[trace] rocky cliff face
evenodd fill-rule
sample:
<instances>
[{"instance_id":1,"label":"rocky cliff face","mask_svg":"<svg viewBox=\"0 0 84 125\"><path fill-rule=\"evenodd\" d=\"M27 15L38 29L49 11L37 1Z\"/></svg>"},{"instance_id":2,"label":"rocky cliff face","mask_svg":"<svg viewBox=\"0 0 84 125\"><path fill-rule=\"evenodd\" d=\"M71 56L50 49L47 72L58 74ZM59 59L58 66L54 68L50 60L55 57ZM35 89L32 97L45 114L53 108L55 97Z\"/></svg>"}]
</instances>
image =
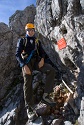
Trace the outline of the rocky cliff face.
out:
<instances>
[{"instance_id":1,"label":"rocky cliff face","mask_svg":"<svg viewBox=\"0 0 84 125\"><path fill-rule=\"evenodd\" d=\"M55 66L56 65L58 67L59 71L62 71L62 75L63 74L67 77L65 78L64 78L68 85L69 84L73 84L73 88L75 85L77 86L76 91L77 93L76 100L75 100L78 107L80 109L81 100L84 95L84 92L82 88L84 87L84 79L83 81L84 75L83 71L84 65L84 51L83 53L84 45L84 1L82 0L43 0L41 1L37 0L37 4L35 20L36 27L38 31L41 35L43 46L50 59L51 59ZM58 42L63 38L64 38L66 42L66 47L62 48L64 49L59 49ZM83 122L82 124L84 124Z\"/></svg>"},{"instance_id":2,"label":"rocky cliff face","mask_svg":"<svg viewBox=\"0 0 84 125\"><path fill-rule=\"evenodd\" d=\"M61 1L55 0L57 1L50 0L52 1L37 1L36 16L35 21L37 28L38 32L42 35L43 46L46 52L52 61L58 68L60 70L66 74L68 78L68 81L66 82L70 83L73 82L76 78L78 76L75 76L76 72L79 72L79 70L83 63L83 54L84 34L83 30L84 31L83 25L84 19L83 13L81 5L80 0L75 1L75 0L68 1L64 0L59 0ZM63 49L59 50L57 43L58 41L62 39L63 37L66 41L67 46Z\"/></svg>"},{"instance_id":3,"label":"rocky cliff face","mask_svg":"<svg viewBox=\"0 0 84 125\"><path fill-rule=\"evenodd\" d=\"M0 69L0 80L1 78L0 83L0 91L1 91L0 95L0 99L4 96L5 92L6 89L9 84L10 86L11 81L12 83L13 73L13 69L14 67L11 62L12 62L12 59L9 57L13 55L12 48L13 47L12 44L12 32L11 31L6 24L2 23L0 23L0 30L1 28L0 33L0 56L1 60Z\"/></svg>"},{"instance_id":4,"label":"rocky cliff face","mask_svg":"<svg viewBox=\"0 0 84 125\"><path fill-rule=\"evenodd\" d=\"M23 95L22 85L20 83L18 86L18 82L23 83L23 80L20 73L21 72L18 66L15 56L16 45L17 41L20 36L24 36L25 32L24 28L26 23L31 22L35 22L36 28L39 33L38 36L41 39L43 47L45 51L54 65L59 71L60 74L63 78L66 83L74 88L75 88L74 95L75 103L77 107L80 110L81 108L79 122L83 125L84 124L83 119L84 113L84 98L83 100L84 94L84 50L84 0L37 0L37 5L36 9L33 5L27 7L22 11L17 11L10 17L9 22L9 27L5 24L4 23L0 23L0 46L0 54L1 60L0 71L0 115L1 119L0 120L0 124L9 125L17 124L18 125L24 124L27 119L25 113ZM62 39L63 37L66 42L66 46L64 48L60 49L59 49L58 45L58 41ZM54 125L59 124L55 122L56 123L51 123ZM81 98L82 100L82 108L79 107L81 107ZM66 121L65 125L69 124ZM20 119L23 118L24 120ZM71 116L70 119L72 118Z\"/></svg>"},{"instance_id":5,"label":"rocky cliff face","mask_svg":"<svg viewBox=\"0 0 84 125\"><path fill-rule=\"evenodd\" d=\"M48 55L50 55L52 49L50 49L49 50L51 51L47 51L50 46L52 48L53 48L53 51L51 55L53 54L54 58L55 57L53 61L55 65L56 63L57 65L56 51L59 55L59 58L62 63L63 63L67 68L69 64L71 64L73 65L73 69L72 67L69 66L69 68L72 68L73 71L75 67L76 68L80 67L83 60L83 41L84 43L83 35L83 31L84 27L83 26L84 18L82 12L81 3L80 5L80 0L74 1L76 0L65 1L67 0L53 1L54 0L48 1L44 1L40 2L37 0L36 17L36 22L37 30L43 35L44 39L47 37L50 40L48 44L46 40L45 39L44 42L44 48L45 48ZM57 43L61 38L65 38L67 46L64 49L60 50L58 48ZM80 57L80 61L79 59ZM61 68L61 65L60 66Z\"/></svg>"}]
</instances>

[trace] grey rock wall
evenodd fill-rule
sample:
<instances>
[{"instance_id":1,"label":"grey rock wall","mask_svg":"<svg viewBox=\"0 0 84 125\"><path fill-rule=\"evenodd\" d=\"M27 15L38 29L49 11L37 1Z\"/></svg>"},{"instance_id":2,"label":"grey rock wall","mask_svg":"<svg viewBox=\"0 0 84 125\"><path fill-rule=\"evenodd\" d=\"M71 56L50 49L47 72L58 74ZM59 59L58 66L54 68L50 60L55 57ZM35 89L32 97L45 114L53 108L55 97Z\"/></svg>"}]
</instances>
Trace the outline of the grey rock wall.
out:
<instances>
[{"instance_id":1,"label":"grey rock wall","mask_svg":"<svg viewBox=\"0 0 84 125\"><path fill-rule=\"evenodd\" d=\"M84 123L84 97L82 97L81 103L80 116L78 119L79 124L83 125Z\"/></svg>"},{"instance_id":2,"label":"grey rock wall","mask_svg":"<svg viewBox=\"0 0 84 125\"><path fill-rule=\"evenodd\" d=\"M3 102L5 98L5 96L10 92L11 94L11 89L16 86L17 89L17 85L19 79L22 83L23 82L20 75L21 75L18 66L15 56L15 53L17 41L19 37L24 36L25 32L24 26L25 28L26 23L31 22L35 22L36 28L36 29L39 33L39 36L41 40L44 49L50 59L58 69L59 71L63 76L67 84L72 85L75 87L75 92L78 94L74 97L78 109L80 110L80 115L79 120L81 125L83 125L84 123L80 121L83 120L83 112L81 108L81 100L84 95L84 45L84 0L37 0L36 5L37 3L37 7L35 8L36 7L32 5L28 7L27 7L22 11L17 10L10 18L9 21L9 27L5 24L4 23L0 23L0 52L0 56L1 60L0 65L0 108L5 106ZM14 100L13 106L10 102L13 102L12 98L6 98L10 101L6 101L12 106L11 112L13 108L17 109L17 105L21 104L19 98L16 97L18 92L14 91L15 98L14 96L13 99L15 100L17 99L17 103L16 105ZM66 41L67 46L63 49L59 50L57 43L63 37ZM11 116L10 112L4 121L2 121L2 122L6 121L5 123L8 124L7 119ZM2 118L3 116L4 108L3 111L0 111L1 115ZM8 111L9 106L5 107ZM24 97L20 97L21 99ZM8 105L6 102L4 103Z\"/></svg>"},{"instance_id":3,"label":"grey rock wall","mask_svg":"<svg viewBox=\"0 0 84 125\"><path fill-rule=\"evenodd\" d=\"M79 110L80 110L81 106L81 100L83 96L84 98L84 89L83 91L84 85L84 79L83 81L84 75L83 69L84 67L84 26L84 0L53 0L47 1L49 0L43 0L41 1L37 0L36 14L35 21L36 27L38 31L41 35L42 42L44 49L53 63L58 67L59 71L61 70L64 75L66 75L67 79L67 81L66 79L67 84L72 84L74 88L75 84L77 87L76 89L77 95L75 98L75 100ZM64 38L66 42L67 46L64 48L60 50L58 47L57 42L62 38ZM82 116L81 116L82 118L84 117Z\"/></svg>"},{"instance_id":4,"label":"grey rock wall","mask_svg":"<svg viewBox=\"0 0 84 125\"><path fill-rule=\"evenodd\" d=\"M42 36L42 40L43 46L46 52L51 59L55 65L57 65L59 69L69 71L71 71L67 74L71 76L70 73L73 75L74 75L73 71L80 69L81 66L83 61L83 53L84 35L84 26L83 28L84 22L84 16L82 13L82 9L81 5L80 0L74 1L76 0L63 0L57 1L59 0L53 1L54 0L48 1L46 0L41 2L37 1L36 15L35 20L36 27L38 31ZM59 50L57 43L61 38L63 38L66 40L66 44L67 44L66 48ZM65 6L65 10L64 8ZM73 79L72 77L71 79Z\"/></svg>"},{"instance_id":5,"label":"grey rock wall","mask_svg":"<svg viewBox=\"0 0 84 125\"><path fill-rule=\"evenodd\" d=\"M13 55L12 48L12 33L10 29L6 24L2 23L0 23L0 30L1 28L0 33L0 61L1 59L0 64L0 91L1 91L0 95L0 99L3 98L4 95L6 91L7 86L11 84L9 83L13 82L11 81L13 77L13 71L11 70L15 67L12 65L12 60L11 56Z\"/></svg>"},{"instance_id":6,"label":"grey rock wall","mask_svg":"<svg viewBox=\"0 0 84 125\"><path fill-rule=\"evenodd\" d=\"M82 8L82 12L84 15L84 1L82 0L80 0L80 1Z\"/></svg>"},{"instance_id":7,"label":"grey rock wall","mask_svg":"<svg viewBox=\"0 0 84 125\"><path fill-rule=\"evenodd\" d=\"M9 19L9 26L12 31L19 35L24 35L25 31L25 28L24 28L26 24L26 23L30 22L33 23L34 21L34 17L36 13L36 9L34 5L31 5L27 7L23 10L25 11L21 11L17 10Z\"/></svg>"}]
</instances>

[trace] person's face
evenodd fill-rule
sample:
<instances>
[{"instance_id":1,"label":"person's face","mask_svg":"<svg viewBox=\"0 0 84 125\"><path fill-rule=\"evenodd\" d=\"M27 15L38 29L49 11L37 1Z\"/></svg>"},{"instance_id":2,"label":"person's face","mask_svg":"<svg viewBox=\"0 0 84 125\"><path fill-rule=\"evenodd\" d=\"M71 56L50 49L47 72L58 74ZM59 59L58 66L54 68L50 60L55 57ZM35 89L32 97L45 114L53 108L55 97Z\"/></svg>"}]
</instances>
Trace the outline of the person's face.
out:
<instances>
[{"instance_id":1,"label":"person's face","mask_svg":"<svg viewBox=\"0 0 84 125\"><path fill-rule=\"evenodd\" d=\"M27 35L31 37L34 36L35 32L35 29L27 29L27 32L25 33L29 34Z\"/></svg>"}]
</instances>

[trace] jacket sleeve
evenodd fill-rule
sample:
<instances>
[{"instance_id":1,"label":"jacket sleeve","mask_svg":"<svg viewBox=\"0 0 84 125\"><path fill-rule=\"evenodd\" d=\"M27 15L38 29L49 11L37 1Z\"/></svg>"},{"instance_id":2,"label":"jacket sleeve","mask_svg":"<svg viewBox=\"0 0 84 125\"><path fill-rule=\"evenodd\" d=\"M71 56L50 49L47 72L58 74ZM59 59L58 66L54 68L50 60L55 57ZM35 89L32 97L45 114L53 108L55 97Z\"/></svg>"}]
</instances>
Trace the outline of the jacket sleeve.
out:
<instances>
[{"instance_id":1,"label":"jacket sleeve","mask_svg":"<svg viewBox=\"0 0 84 125\"><path fill-rule=\"evenodd\" d=\"M39 41L39 47L38 51L39 49L39 54L41 57L42 58L46 59L45 58L46 54L41 44L41 41Z\"/></svg>"},{"instance_id":2,"label":"jacket sleeve","mask_svg":"<svg viewBox=\"0 0 84 125\"><path fill-rule=\"evenodd\" d=\"M23 38L19 39L17 43L16 54L16 58L20 64L20 67L22 67L26 64L25 63L22 57L21 58L21 54L24 48L23 43L23 39L21 39Z\"/></svg>"}]
</instances>

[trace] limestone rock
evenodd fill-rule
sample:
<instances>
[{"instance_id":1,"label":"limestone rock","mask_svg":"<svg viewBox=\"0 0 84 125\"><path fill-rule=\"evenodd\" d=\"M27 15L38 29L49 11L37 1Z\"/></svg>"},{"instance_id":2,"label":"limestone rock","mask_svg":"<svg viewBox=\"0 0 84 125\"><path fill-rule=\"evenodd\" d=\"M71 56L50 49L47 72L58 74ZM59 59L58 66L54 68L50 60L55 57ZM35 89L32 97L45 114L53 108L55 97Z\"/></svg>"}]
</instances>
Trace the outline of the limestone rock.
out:
<instances>
[{"instance_id":1,"label":"limestone rock","mask_svg":"<svg viewBox=\"0 0 84 125\"><path fill-rule=\"evenodd\" d=\"M0 56L1 60L0 65L0 115L1 119L0 120L0 124L13 124L19 124L21 125L26 124L27 120L27 116L26 111L24 106L23 95L23 90L20 88L22 87L17 84L19 83L23 83L22 74L20 74L21 70L18 68L18 64L15 57L15 53L17 41L19 37L23 37L25 33L25 29L24 28L26 24L26 23L30 22L34 23L35 21L36 29L39 33L39 38L41 39L42 45L45 51L49 57L54 66L59 72L60 76L62 75L63 78L67 84L68 85L72 85L77 94L76 98L74 100L77 107L80 111L80 116L79 118L82 122L79 122L83 125L83 114L84 114L83 107L83 99L82 101L81 110L80 107L81 99L84 95L84 90L83 92L84 84L84 31L84 0L37 0L36 5L36 7L33 5L27 7L22 11L18 10L10 17L9 22L9 27L5 24L4 23L0 23ZM56 114L57 118L60 114L61 115L65 116L65 124L69 125L73 124L69 121L73 121L75 124L75 118L76 120L78 116L74 113L72 109L74 109L74 105L70 102L70 104L66 106L66 111L64 112L60 110L61 114L58 111L58 115ZM58 47L58 41L62 38L64 38L66 42L67 47L60 49ZM58 124L60 118L57 120L53 120L53 118L49 117L46 118L47 124L49 120L54 122L51 123L53 124L57 123ZM34 77L34 81L33 82L35 86L32 87L36 89L38 85L36 82L38 77ZM37 119L36 123L42 124L42 119L40 118L38 119ZM41 93L42 95L43 93L43 89ZM68 121L66 121L67 119L67 115L68 117ZM44 83L45 85L45 81L44 79ZM54 84L57 84L57 80L56 83ZM19 90L16 89L18 88Z\"/></svg>"},{"instance_id":2,"label":"limestone rock","mask_svg":"<svg viewBox=\"0 0 84 125\"><path fill-rule=\"evenodd\" d=\"M29 22L33 23L34 22L34 18L36 13L36 9L34 5L31 5L27 7L24 9L24 11L17 10L9 19L9 25L12 31L17 33L19 35L23 35L25 32L25 25Z\"/></svg>"}]
</instances>

